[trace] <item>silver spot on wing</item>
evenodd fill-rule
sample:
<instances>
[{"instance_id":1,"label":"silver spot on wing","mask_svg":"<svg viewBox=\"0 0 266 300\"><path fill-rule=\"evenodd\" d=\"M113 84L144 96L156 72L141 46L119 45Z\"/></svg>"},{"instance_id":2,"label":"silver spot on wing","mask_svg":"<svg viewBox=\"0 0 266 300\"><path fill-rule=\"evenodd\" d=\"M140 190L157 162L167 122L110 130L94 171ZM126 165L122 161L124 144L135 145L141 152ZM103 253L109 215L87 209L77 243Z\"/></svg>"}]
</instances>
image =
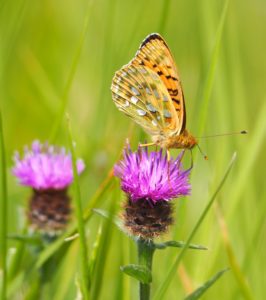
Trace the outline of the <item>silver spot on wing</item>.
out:
<instances>
[{"instance_id":1,"label":"silver spot on wing","mask_svg":"<svg viewBox=\"0 0 266 300\"><path fill-rule=\"evenodd\" d=\"M154 120L152 120L152 124L155 126L158 126L158 123Z\"/></svg>"},{"instance_id":2,"label":"silver spot on wing","mask_svg":"<svg viewBox=\"0 0 266 300\"><path fill-rule=\"evenodd\" d=\"M157 99L160 99L160 96L157 90L157 89L154 88L153 91L154 94Z\"/></svg>"},{"instance_id":3,"label":"silver spot on wing","mask_svg":"<svg viewBox=\"0 0 266 300\"><path fill-rule=\"evenodd\" d=\"M145 89L147 94L152 95L152 92L151 91L147 86L146 89Z\"/></svg>"},{"instance_id":4,"label":"silver spot on wing","mask_svg":"<svg viewBox=\"0 0 266 300\"><path fill-rule=\"evenodd\" d=\"M147 70L143 68L141 68L139 69L141 73L146 74L147 74Z\"/></svg>"},{"instance_id":5,"label":"silver spot on wing","mask_svg":"<svg viewBox=\"0 0 266 300\"><path fill-rule=\"evenodd\" d=\"M167 102L168 101L168 97L164 94L163 95L163 101Z\"/></svg>"},{"instance_id":6,"label":"silver spot on wing","mask_svg":"<svg viewBox=\"0 0 266 300\"><path fill-rule=\"evenodd\" d=\"M119 89L119 86L117 85L115 85L113 89L114 92L117 93L118 93Z\"/></svg>"},{"instance_id":7,"label":"silver spot on wing","mask_svg":"<svg viewBox=\"0 0 266 300\"><path fill-rule=\"evenodd\" d=\"M138 98L134 96L131 97L131 101L133 104L137 104L138 100Z\"/></svg>"},{"instance_id":8,"label":"silver spot on wing","mask_svg":"<svg viewBox=\"0 0 266 300\"><path fill-rule=\"evenodd\" d=\"M146 112L144 110L138 109L137 110L138 115L143 116L147 115L146 114Z\"/></svg>"},{"instance_id":9,"label":"silver spot on wing","mask_svg":"<svg viewBox=\"0 0 266 300\"><path fill-rule=\"evenodd\" d=\"M171 118L171 113L166 109L164 109L164 117L169 118Z\"/></svg>"},{"instance_id":10,"label":"silver spot on wing","mask_svg":"<svg viewBox=\"0 0 266 300\"><path fill-rule=\"evenodd\" d=\"M129 101L127 99L122 105L122 106L127 107L131 106L130 105Z\"/></svg>"},{"instance_id":11,"label":"silver spot on wing","mask_svg":"<svg viewBox=\"0 0 266 300\"><path fill-rule=\"evenodd\" d=\"M157 73L152 72L151 75L151 76L154 80L158 81L158 77Z\"/></svg>"},{"instance_id":12,"label":"silver spot on wing","mask_svg":"<svg viewBox=\"0 0 266 300\"><path fill-rule=\"evenodd\" d=\"M132 86L131 89L132 92L137 96L141 95L140 94L140 93L136 88Z\"/></svg>"},{"instance_id":13,"label":"silver spot on wing","mask_svg":"<svg viewBox=\"0 0 266 300\"><path fill-rule=\"evenodd\" d=\"M154 112L156 112L157 111L155 107L150 103L146 104L146 106L147 107L149 111Z\"/></svg>"}]
</instances>

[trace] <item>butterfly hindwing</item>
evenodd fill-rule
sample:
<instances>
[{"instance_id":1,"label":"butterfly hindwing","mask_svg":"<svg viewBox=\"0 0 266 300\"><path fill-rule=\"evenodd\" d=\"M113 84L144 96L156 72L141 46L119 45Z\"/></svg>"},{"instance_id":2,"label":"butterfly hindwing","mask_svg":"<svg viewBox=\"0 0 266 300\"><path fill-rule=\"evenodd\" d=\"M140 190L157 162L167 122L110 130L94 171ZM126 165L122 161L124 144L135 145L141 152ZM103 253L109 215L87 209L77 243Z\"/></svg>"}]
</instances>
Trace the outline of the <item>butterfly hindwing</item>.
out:
<instances>
[{"instance_id":1,"label":"butterfly hindwing","mask_svg":"<svg viewBox=\"0 0 266 300\"><path fill-rule=\"evenodd\" d=\"M154 136L159 135L168 135L172 133L176 127L178 127L180 122L168 91L165 85L158 74L149 68L143 65L138 65L130 64L125 66L114 75L111 89L113 94L113 99L117 107L137 123L143 127L145 131Z\"/></svg>"},{"instance_id":2,"label":"butterfly hindwing","mask_svg":"<svg viewBox=\"0 0 266 300\"><path fill-rule=\"evenodd\" d=\"M171 98L179 119L181 121L177 125L180 127L175 128L175 133L178 134L182 133L185 128L186 124L186 116L184 98L180 80L178 74L176 66L171 53L165 41L160 35L155 33L150 35L144 40L136 54L135 58L131 62L131 64L138 65L144 65L158 74L163 82Z\"/></svg>"}]
</instances>

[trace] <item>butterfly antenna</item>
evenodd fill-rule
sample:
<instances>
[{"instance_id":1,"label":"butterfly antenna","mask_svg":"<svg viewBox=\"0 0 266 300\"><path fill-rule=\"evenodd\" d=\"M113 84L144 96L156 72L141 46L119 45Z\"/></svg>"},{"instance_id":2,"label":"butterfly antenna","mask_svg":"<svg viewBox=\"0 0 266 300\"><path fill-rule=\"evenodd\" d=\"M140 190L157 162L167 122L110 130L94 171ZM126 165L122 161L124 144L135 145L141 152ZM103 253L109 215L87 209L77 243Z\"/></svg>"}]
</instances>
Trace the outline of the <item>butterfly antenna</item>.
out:
<instances>
[{"instance_id":1,"label":"butterfly antenna","mask_svg":"<svg viewBox=\"0 0 266 300\"><path fill-rule=\"evenodd\" d=\"M208 161L208 156L203 152L199 145L200 144L196 144L200 152L206 161L207 159Z\"/></svg>"},{"instance_id":2,"label":"butterfly antenna","mask_svg":"<svg viewBox=\"0 0 266 300\"><path fill-rule=\"evenodd\" d=\"M212 135L200 137L196 137L199 138L210 138L215 137L226 136L235 135L242 134L246 134L249 132L245 130L243 130L239 132L235 132L220 134Z\"/></svg>"}]
</instances>

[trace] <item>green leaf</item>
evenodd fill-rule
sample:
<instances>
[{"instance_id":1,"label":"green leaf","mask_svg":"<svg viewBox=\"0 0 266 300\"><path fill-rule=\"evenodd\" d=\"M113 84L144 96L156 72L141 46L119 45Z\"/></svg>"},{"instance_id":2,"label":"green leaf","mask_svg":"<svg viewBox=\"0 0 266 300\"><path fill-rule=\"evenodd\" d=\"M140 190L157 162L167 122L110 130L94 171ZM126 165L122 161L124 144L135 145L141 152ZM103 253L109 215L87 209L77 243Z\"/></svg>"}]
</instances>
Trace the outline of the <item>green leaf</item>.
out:
<instances>
[{"instance_id":1,"label":"green leaf","mask_svg":"<svg viewBox=\"0 0 266 300\"><path fill-rule=\"evenodd\" d=\"M168 247L172 247L181 248L185 247L186 243L187 242L179 241L166 241L168 242L160 243L154 243L154 248L157 249L161 250L162 249L166 249ZM200 245L193 244L189 244L187 247L190 249L201 250L208 250L208 248L204 246Z\"/></svg>"},{"instance_id":2,"label":"green leaf","mask_svg":"<svg viewBox=\"0 0 266 300\"><path fill-rule=\"evenodd\" d=\"M34 245L42 245L42 241L40 237L41 236L35 235L31 235L15 234L10 234L8 235L8 239L9 239L26 243Z\"/></svg>"},{"instance_id":3,"label":"green leaf","mask_svg":"<svg viewBox=\"0 0 266 300\"><path fill-rule=\"evenodd\" d=\"M152 275L149 269L145 266L133 264L131 264L124 266L120 267L121 271L130 276L145 284L151 283L152 281Z\"/></svg>"},{"instance_id":4,"label":"green leaf","mask_svg":"<svg viewBox=\"0 0 266 300\"><path fill-rule=\"evenodd\" d=\"M185 300L194 300L198 299L214 284L225 272L229 270L228 268L225 269L220 271L214 275L211 279L206 282L201 286L185 298Z\"/></svg>"}]
</instances>

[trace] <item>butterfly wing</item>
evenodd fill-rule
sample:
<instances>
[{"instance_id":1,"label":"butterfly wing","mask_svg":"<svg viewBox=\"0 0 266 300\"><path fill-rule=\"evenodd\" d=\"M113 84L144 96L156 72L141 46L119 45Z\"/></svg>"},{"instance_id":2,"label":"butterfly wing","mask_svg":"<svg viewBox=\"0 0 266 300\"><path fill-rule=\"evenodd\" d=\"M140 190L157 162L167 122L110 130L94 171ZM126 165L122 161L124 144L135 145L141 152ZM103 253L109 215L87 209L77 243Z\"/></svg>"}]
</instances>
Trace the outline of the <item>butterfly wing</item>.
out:
<instances>
[{"instance_id":1,"label":"butterfly wing","mask_svg":"<svg viewBox=\"0 0 266 300\"><path fill-rule=\"evenodd\" d=\"M184 98L181 83L178 74L176 66L172 55L169 48L163 38L159 34L155 33L150 35L144 40L131 63L131 64L136 65L141 65L145 66L158 74L165 86L172 100L173 105L176 111L175 121L175 134L179 134L183 132L186 126L186 115Z\"/></svg>"},{"instance_id":2,"label":"butterfly wing","mask_svg":"<svg viewBox=\"0 0 266 300\"><path fill-rule=\"evenodd\" d=\"M121 70L117 71L113 79L111 88L114 101L119 110L123 112L144 128L146 132L154 136L166 136L171 134L177 126L178 119L175 119L176 111L166 87L159 75L148 67L139 65L130 64L123 67Z\"/></svg>"}]
</instances>

